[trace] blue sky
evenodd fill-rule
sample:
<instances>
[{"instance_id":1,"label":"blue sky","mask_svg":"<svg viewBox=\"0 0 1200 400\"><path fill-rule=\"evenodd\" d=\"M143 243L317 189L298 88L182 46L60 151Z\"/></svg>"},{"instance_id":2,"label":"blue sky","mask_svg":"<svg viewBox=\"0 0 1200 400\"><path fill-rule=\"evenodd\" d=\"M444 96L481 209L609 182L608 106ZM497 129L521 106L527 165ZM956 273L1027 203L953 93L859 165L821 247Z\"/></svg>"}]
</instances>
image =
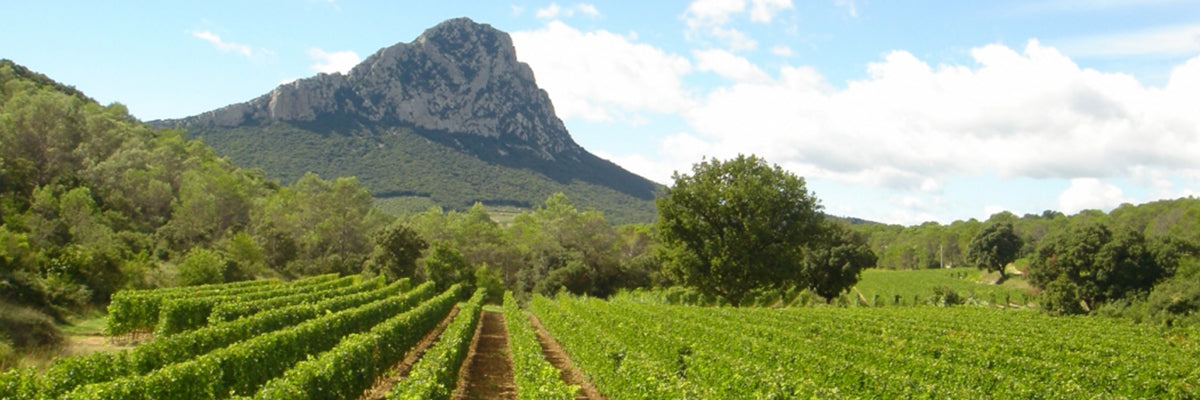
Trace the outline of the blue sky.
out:
<instances>
[{"instance_id":1,"label":"blue sky","mask_svg":"<svg viewBox=\"0 0 1200 400\"><path fill-rule=\"evenodd\" d=\"M936 1L907 2L854 0L706 0L671 2L470 1L440 2L317 0L175 2L3 2L0 55L76 87L103 103L120 102L141 120L187 116L256 97L285 82L321 72L341 72L383 47L410 41L441 20L464 16L511 33L520 59L529 64L577 142L592 151L646 177L669 185L672 171L685 171L702 158L757 154L804 177L830 213L903 224L986 217L1004 209L1020 214L1056 209L1067 213L1197 194L1200 189L1200 2L1161 0Z\"/></svg>"}]
</instances>

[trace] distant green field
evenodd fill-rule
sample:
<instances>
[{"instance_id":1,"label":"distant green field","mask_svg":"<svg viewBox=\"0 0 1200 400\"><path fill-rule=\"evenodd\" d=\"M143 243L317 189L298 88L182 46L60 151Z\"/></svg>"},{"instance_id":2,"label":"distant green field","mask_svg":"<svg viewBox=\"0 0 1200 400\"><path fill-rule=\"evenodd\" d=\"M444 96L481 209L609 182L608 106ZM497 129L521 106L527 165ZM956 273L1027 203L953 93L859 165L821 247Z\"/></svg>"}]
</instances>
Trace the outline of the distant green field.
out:
<instances>
[{"instance_id":1,"label":"distant green field","mask_svg":"<svg viewBox=\"0 0 1200 400\"><path fill-rule=\"evenodd\" d=\"M403 216L427 211L431 207L443 208L427 197L413 196L396 196L398 197L378 198L374 198L374 204L377 208L386 213L395 216ZM511 206L485 206L485 209L494 221L503 225L509 224L519 214L531 211L531 209Z\"/></svg>"},{"instance_id":2,"label":"distant green field","mask_svg":"<svg viewBox=\"0 0 1200 400\"><path fill-rule=\"evenodd\" d=\"M407 214L423 212L432 207L439 207L435 202L428 197L412 196L396 196L398 197L374 198L374 205L382 211L388 214L396 216L402 216Z\"/></svg>"},{"instance_id":3,"label":"distant green field","mask_svg":"<svg viewBox=\"0 0 1200 400\"><path fill-rule=\"evenodd\" d=\"M929 302L937 294L935 289L940 287L952 290L964 299L966 303L991 304L1004 304L1023 305L1032 301L1032 289L1022 277L1012 275L1002 284L992 284L999 276L994 273L986 273L973 268L951 268L947 269L906 270L889 270L871 269L863 271L858 284L851 293L860 294L869 302L873 303L876 295L882 301L893 304L898 295L902 304L910 304L915 297L922 302Z\"/></svg>"},{"instance_id":4,"label":"distant green field","mask_svg":"<svg viewBox=\"0 0 1200 400\"><path fill-rule=\"evenodd\" d=\"M987 273L971 268L953 268L949 269L901 270L870 269L863 271L858 284L847 293L832 301L830 305L847 306L945 305L951 296L956 299L949 303L969 305L1019 307L1034 305L1036 293L1022 277L1013 275L1001 284L994 284L998 277L996 273ZM727 302L703 296L692 289L680 287L673 287L665 289L637 290L617 295L622 299L645 303L689 304L696 305L722 305ZM773 290L755 294L744 304L765 307L789 307L826 305L824 299L814 294L798 290Z\"/></svg>"}]
</instances>

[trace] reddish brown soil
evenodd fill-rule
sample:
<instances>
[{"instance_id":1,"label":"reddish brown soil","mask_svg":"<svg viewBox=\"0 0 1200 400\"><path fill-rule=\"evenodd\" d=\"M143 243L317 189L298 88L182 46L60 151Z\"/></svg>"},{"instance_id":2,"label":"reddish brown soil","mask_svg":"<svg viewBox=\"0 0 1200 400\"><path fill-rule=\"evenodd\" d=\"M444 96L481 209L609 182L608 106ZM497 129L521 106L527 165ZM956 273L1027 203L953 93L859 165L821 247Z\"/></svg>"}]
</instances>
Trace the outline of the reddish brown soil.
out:
<instances>
[{"instance_id":1,"label":"reddish brown soil","mask_svg":"<svg viewBox=\"0 0 1200 400\"><path fill-rule=\"evenodd\" d=\"M559 343L553 338L536 317L532 315L531 320L537 332L538 339L543 349L543 354L549 362L561 371L561 378L569 384L581 386L581 390L576 395L576 400L607 400L607 397L603 396L583 375L573 364Z\"/></svg>"},{"instance_id":2,"label":"reddish brown soil","mask_svg":"<svg viewBox=\"0 0 1200 400\"><path fill-rule=\"evenodd\" d=\"M508 335L505 325L503 312L485 310L477 327L470 351L460 372L457 389L451 399L456 400L487 400L492 399L515 400L517 396L512 363L510 356Z\"/></svg>"}]
</instances>

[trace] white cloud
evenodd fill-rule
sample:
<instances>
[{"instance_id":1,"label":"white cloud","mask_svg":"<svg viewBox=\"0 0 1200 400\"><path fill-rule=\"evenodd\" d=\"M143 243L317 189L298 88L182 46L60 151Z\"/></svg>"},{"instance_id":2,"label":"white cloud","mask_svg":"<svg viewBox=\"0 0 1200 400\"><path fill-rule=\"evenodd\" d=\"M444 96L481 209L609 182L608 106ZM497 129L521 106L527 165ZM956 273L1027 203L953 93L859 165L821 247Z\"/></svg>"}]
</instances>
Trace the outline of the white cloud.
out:
<instances>
[{"instance_id":1,"label":"white cloud","mask_svg":"<svg viewBox=\"0 0 1200 400\"><path fill-rule=\"evenodd\" d=\"M1186 56L1200 53L1200 24L1158 27L1152 29L1068 38L1058 42L1059 47L1066 53L1078 57L1105 56L1132 56L1153 55Z\"/></svg>"},{"instance_id":2,"label":"white cloud","mask_svg":"<svg viewBox=\"0 0 1200 400\"><path fill-rule=\"evenodd\" d=\"M1176 3L1185 3L1192 0L1050 0L1046 1L1041 1L1027 2L1016 7L1017 11L1029 13L1041 13L1074 12L1096 10L1107 10L1119 8L1138 7L1145 7Z\"/></svg>"},{"instance_id":3,"label":"white cloud","mask_svg":"<svg viewBox=\"0 0 1200 400\"><path fill-rule=\"evenodd\" d=\"M598 10L594 5L581 3L576 5L576 9L580 12L586 15L593 16L598 16L601 14Z\"/></svg>"},{"instance_id":4,"label":"white cloud","mask_svg":"<svg viewBox=\"0 0 1200 400\"><path fill-rule=\"evenodd\" d=\"M913 209L924 210L929 208L925 200L916 196L910 195L906 195L902 196L896 196L891 199L892 203L908 209Z\"/></svg>"},{"instance_id":5,"label":"white cloud","mask_svg":"<svg viewBox=\"0 0 1200 400\"><path fill-rule=\"evenodd\" d=\"M835 0L834 2L836 6L840 7L845 8L848 15L853 18L857 18L859 16L856 1L854 0Z\"/></svg>"},{"instance_id":6,"label":"white cloud","mask_svg":"<svg viewBox=\"0 0 1200 400\"><path fill-rule=\"evenodd\" d=\"M235 53L250 58L254 56L255 52L252 47L247 45L233 42L224 41L220 36L209 31L195 31L191 32L192 36L202 40L208 42L222 52Z\"/></svg>"},{"instance_id":7,"label":"white cloud","mask_svg":"<svg viewBox=\"0 0 1200 400\"><path fill-rule=\"evenodd\" d=\"M626 37L606 31L581 32L560 21L552 21L540 30L515 32L512 36L520 60L529 64L534 71L539 86L547 90L554 104L557 113L562 119L578 118L589 121L636 121L640 112L665 113L679 113L693 105L693 101L683 87L682 77L693 70L691 64L686 58L670 54L650 45L637 43Z\"/></svg>"},{"instance_id":8,"label":"white cloud","mask_svg":"<svg viewBox=\"0 0 1200 400\"><path fill-rule=\"evenodd\" d=\"M1083 210L1094 209L1108 211L1123 203L1132 201L1124 194L1122 189L1114 185L1095 178L1076 178L1071 180L1070 186L1058 196L1058 210L1068 214L1073 214Z\"/></svg>"},{"instance_id":9,"label":"white cloud","mask_svg":"<svg viewBox=\"0 0 1200 400\"><path fill-rule=\"evenodd\" d=\"M538 18L549 19L565 18L572 17L577 13L594 17L601 15L598 10L594 5L585 3L578 3L573 6L563 8L556 3L552 3L548 6L537 10L535 14Z\"/></svg>"},{"instance_id":10,"label":"white cloud","mask_svg":"<svg viewBox=\"0 0 1200 400\"><path fill-rule=\"evenodd\" d=\"M702 71L709 71L736 82L766 82L771 78L764 72L745 58L737 56L727 51L718 49L693 51L693 56L696 61L696 69Z\"/></svg>"},{"instance_id":11,"label":"white cloud","mask_svg":"<svg viewBox=\"0 0 1200 400\"><path fill-rule=\"evenodd\" d=\"M984 212L985 218L989 218L993 215L1008 211L1012 212L1005 207L997 205L988 205L984 207Z\"/></svg>"},{"instance_id":12,"label":"white cloud","mask_svg":"<svg viewBox=\"0 0 1200 400\"><path fill-rule=\"evenodd\" d=\"M684 15L689 27L694 29L706 26L718 26L725 25L729 20L732 15L746 11L746 2L743 0L696 0L689 5Z\"/></svg>"},{"instance_id":13,"label":"white cloud","mask_svg":"<svg viewBox=\"0 0 1200 400\"><path fill-rule=\"evenodd\" d=\"M758 23L770 23L777 14L784 10L793 8L792 0L732 0L696 0L689 4L682 17L688 26L687 37L692 38L711 37L725 43L733 51L754 50L758 43L739 29L733 26L735 22L733 18L742 14L748 14L750 21Z\"/></svg>"},{"instance_id":14,"label":"white cloud","mask_svg":"<svg viewBox=\"0 0 1200 400\"><path fill-rule=\"evenodd\" d=\"M939 221L938 217L931 213L923 211L916 211L897 208L890 211L886 216L881 219L884 221L901 221L901 223L909 225L917 225L926 222L935 221Z\"/></svg>"},{"instance_id":15,"label":"white cloud","mask_svg":"<svg viewBox=\"0 0 1200 400\"><path fill-rule=\"evenodd\" d=\"M769 23L779 11L793 8L792 0L751 0L752 4L750 11L751 20L755 22Z\"/></svg>"},{"instance_id":16,"label":"white cloud","mask_svg":"<svg viewBox=\"0 0 1200 400\"><path fill-rule=\"evenodd\" d=\"M671 184L673 173L691 174L693 165L706 157L711 158L727 159L731 158L737 154L724 154L710 144L688 133L678 133L664 138L658 142L658 148L653 157L647 157L640 154L613 155L597 150L597 155L603 158L608 159L630 171L658 183Z\"/></svg>"},{"instance_id":17,"label":"white cloud","mask_svg":"<svg viewBox=\"0 0 1200 400\"><path fill-rule=\"evenodd\" d=\"M1141 200L1148 201L1179 198L1189 196L1194 196L1198 193L1186 183L1181 187L1175 182L1178 180L1190 183L1194 187L1200 187L1200 181L1196 181L1194 177L1200 177L1200 171L1193 171L1187 174L1182 174L1174 179L1167 170L1139 166L1131 168L1130 175L1132 182L1138 186L1150 189L1147 197Z\"/></svg>"},{"instance_id":18,"label":"white cloud","mask_svg":"<svg viewBox=\"0 0 1200 400\"><path fill-rule=\"evenodd\" d=\"M557 18L562 11L562 9L557 3L552 3L545 8L539 9L536 12L536 16L539 18L545 18L550 19Z\"/></svg>"},{"instance_id":19,"label":"white cloud","mask_svg":"<svg viewBox=\"0 0 1200 400\"><path fill-rule=\"evenodd\" d=\"M737 14L748 12L752 22L769 23L780 11L793 8L792 0L749 0L749 4L744 0L694 0L685 11L685 18L691 27L698 27L706 25L724 25L729 22L731 17Z\"/></svg>"},{"instance_id":20,"label":"white cloud","mask_svg":"<svg viewBox=\"0 0 1200 400\"><path fill-rule=\"evenodd\" d=\"M771 48L771 52L776 55L784 57L789 57L793 55L793 50L789 47L785 45L776 45Z\"/></svg>"},{"instance_id":21,"label":"white cloud","mask_svg":"<svg viewBox=\"0 0 1200 400\"><path fill-rule=\"evenodd\" d=\"M757 41L751 38L741 31L735 28L715 27L710 30L710 35L716 38L723 40L732 51L745 51L754 50L757 46Z\"/></svg>"},{"instance_id":22,"label":"white cloud","mask_svg":"<svg viewBox=\"0 0 1200 400\"><path fill-rule=\"evenodd\" d=\"M345 51L327 52L321 49L313 47L308 50L308 56L317 61L310 66L314 71L322 73L346 73L356 65L361 62L361 58L353 51Z\"/></svg>"},{"instance_id":23,"label":"white cloud","mask_svg":"<svg viewBox=\"0 0 1200 400\"><path fill-rule=\"evenodd\" d=\"M1032 178L1127 177L1139 169L1162 170L1168 178L1200 172L1200 114L1194 109L1200 98L1200 56L1175 68L1165 88L1146 87L1131 76L1084 69L1056 50L1032 40L1020 51L996 44L972 49L975 65L930 65L905 51L894 51L868 67L868 77L837 89L810 67L782 67L777 77L760 83L743 81L711 91L683 115L696 136L722 157L743 153L754 153L805 176L917 192L937 192L947 178L986 174ZM716 62L697 55L697 69L717 71ZM722 74L734 77L738 69L725 66Z\"/></svg>"}]
</instances>

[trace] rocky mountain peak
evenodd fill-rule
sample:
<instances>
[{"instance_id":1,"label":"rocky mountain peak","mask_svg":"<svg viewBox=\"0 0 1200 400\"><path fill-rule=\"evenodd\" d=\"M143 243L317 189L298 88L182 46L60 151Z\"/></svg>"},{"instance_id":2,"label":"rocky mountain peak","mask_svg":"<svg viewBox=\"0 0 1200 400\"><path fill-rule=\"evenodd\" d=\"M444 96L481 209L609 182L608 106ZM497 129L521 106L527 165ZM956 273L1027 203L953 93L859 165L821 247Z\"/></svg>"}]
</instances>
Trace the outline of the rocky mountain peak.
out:
<instances>
[{"instance_id":1,"label":"rocky mountain peak","mask_svg":"<svg viewBox=\"0 0 1200 400\"><path fill-rule=\"evenodd\" d=\"M411 43L400 43L380 50L356 66L347 74L323 74L281 85L271 92L256 99L180 120L160 121L159 125L192 125L231 127L275 121L308 122L323 120L351 120L369 124L408 125L445 134L471 134L496 139L511 150L525 152L544 159L573 158L583 151L570 137L563 123L556 115L547 93L538 87L530 66L517 60L510 35L485 24L479 24L465 17L445 21L427 30Z\"/></svg>"}]
</instances>

